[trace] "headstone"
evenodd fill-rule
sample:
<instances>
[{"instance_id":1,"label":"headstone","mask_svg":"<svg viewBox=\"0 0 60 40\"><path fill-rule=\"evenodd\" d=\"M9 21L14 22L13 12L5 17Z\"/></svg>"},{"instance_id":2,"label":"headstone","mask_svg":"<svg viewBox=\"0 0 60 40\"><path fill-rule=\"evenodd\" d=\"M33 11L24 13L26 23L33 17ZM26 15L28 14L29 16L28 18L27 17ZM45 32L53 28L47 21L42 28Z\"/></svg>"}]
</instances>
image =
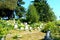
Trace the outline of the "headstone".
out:
<instances>
[{"instance_id":1,"label":"headstone","mask_svg":"<svg viewBox=\"0 0 60 40\"><path fill-rule=\"evenodd\" d=\"M40 27L37 27L39 31L40 31Z\"/></svg>"},{"instance_id":2,"label":"headstone","mask_svg":"<svg viewBox=\"0 0 60 40\"><path fill-rule=\"evenodd\" d=\"M3 38L2 36L1 40L5 40L5 35L3 35Z\"/></svg>"},{"instance_id":3,"label":"headstone","mask_svg":"<svg viewBox=\"0 0 60 40\"><path fill-rule=\"evenodd\" d=\"M29 27L29 31L32 31L32 27Z\"/></svg>"},{"instance_id":4,"label":"headstone","mask_svg":"<svg viewBox=\"0 0 60 40\"><path fill-rule=\"evenodd\" d=\"M2 37L1 40L4 40L4 37Z\"/></svg>"},{"instance_id":5,"label":"headstone","mask_svg":"<svg viewBox=\"0 0 60 40\"><path fill-rule=\"evenodd\" d=\"M13 19L14 23L15 25L15 19Z\"/></svg>"},{"instance_id":6,"label":"headstone","mask_svg":"<svg viewBox=\"0 0 60 40\"><path fill-rule=\"evenodd\" d=\"M17 29L18 27L17 23L14 24L14 29Z\"/></svg>"},{"instance_id":7,"label":"headstone","mask_svg":"<svg viewBox=\"0 0 60 40\"><path fill-rule=\"evenodd\" d=\"M44 39L47 40L54 40L51 38L51 34L50 31L47 31L46 35Z\"/></svg>"},{"instance_id":8,"label":"headstone","mask_svg":"<svg viewBox=\"0 0 60 40\"><path fill-rule=\"evenodd\" d=\"M29 28L27 22L25 22L24 25L25 25L25 29L26 31L30 29Z\"/></svg>"},{"instance_id":9,"label":"headstone","mask_svg":"<svg viewBox=\"0 0 60 40\"><path fill-rule=\"evenodd\" d=\"M32 30L32 27L30 27L30 30Z\"/></svg>"},{"instance_id":10,"label":"headstone","mask_svg":"<svg viewBox=\"0 0 60 40\"><path fill-rule=\"evenodd\" d=\"M41 30L43 27L43 23L41 23L40 28Z\"/></svg>"}]
</instances>

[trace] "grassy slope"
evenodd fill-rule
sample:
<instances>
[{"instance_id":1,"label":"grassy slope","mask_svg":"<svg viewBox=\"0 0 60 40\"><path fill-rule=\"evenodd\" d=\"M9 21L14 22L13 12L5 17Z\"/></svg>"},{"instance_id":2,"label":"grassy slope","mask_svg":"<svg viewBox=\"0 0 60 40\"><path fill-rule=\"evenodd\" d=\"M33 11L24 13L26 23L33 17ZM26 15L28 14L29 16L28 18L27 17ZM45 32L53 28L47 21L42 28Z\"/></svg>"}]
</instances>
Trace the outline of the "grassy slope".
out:
<instances>
[{"instance_id":1,"label":"grassy slope","mask_svg":"<svg viewBox=\"0 0 60 40\"><path fill-rule=\"evenodd\" d=\"M40 32L37 30L32 30L32 32L28 31L15 30L11 30L9 31L10 35L7 34L6 36L6 40L40 40L44 38L45 34L45 33ZM12 20L8 20L10 21L5 21L8 23L12 25L14 25L14 21ZM12 38L16 35L22 36L20 38L14 39Z\"/></svg>"}]
</instances>

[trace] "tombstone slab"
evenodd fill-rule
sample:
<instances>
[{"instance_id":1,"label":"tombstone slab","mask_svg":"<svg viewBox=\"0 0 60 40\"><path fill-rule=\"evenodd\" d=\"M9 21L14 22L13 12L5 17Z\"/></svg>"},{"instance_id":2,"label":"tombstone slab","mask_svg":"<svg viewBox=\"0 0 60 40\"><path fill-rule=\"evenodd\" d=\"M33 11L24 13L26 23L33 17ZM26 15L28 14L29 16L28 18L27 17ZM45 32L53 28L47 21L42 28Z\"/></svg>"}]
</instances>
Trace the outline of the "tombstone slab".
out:
<instances>
[{"instance_id":1,"label":"tombstone slab","mask_svg":"<svg viewBox=\"0 0 60 40\"><path fill-rule=\"evenodd\" d=\"M17 29L18 27L17 23L14 24L14 29Z\"/></svg>"},{"instance_id":2,"label":"tombstone slab","mask_svg":"<svg viewBox=\"0 0 60 40\"><path fill-rule=\"evenodd\" d=\"M29 29L28 25L25 21L24 26L25 24L25 30L28 31Z\"/></svg>"}]
</instances>

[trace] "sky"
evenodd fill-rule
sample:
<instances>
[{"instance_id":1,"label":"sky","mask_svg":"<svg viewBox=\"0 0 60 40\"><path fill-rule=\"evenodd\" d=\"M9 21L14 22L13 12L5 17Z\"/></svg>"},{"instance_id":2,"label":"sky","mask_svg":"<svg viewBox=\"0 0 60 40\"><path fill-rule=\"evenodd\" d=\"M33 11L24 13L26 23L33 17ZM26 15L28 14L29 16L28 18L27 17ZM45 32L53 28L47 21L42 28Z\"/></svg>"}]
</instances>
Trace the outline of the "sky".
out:
<instances>
[{"instance_id":1,"label":"sky","mask_svg":"<svg viewBox=\"0 0 60 40\"><path fill-rule=\"evenodd\" d=\"M57 18L58 21L60 18L59 19L60 13L59 15L60 11L60 0L49 0L47 1L51 8L54 8L51 10L53 10ZM27 10L29 6L29 3L30 5L32 0L22 0L25 2L24 6Z\"/></svg>"}]
</instances>

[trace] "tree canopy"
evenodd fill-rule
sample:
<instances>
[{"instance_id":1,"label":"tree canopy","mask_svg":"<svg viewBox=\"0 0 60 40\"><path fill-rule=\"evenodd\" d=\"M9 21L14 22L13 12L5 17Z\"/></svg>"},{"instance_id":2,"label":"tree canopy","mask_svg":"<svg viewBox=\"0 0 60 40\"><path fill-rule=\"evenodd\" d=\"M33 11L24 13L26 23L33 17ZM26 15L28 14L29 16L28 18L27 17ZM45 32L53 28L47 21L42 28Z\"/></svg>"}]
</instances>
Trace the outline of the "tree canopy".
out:
<instances>
[{"instance_id":1,"label":"tree canopy","mask_svg":"<svg viewBox=\"0 0 60 40\"><path fill-rule=\"evenodd\" d=\"M35 7L39 15L40 15L39 20L42 21L46 22L47 21L53 21L57 18L56 17L54 13L51 9L47 2L47 0L34 0L33 3L33 4Z\"/></svg>"},{"instance_id":2,"label":"tree canopy","mask_svg":"<svg viewBox=\"0 0 60 40\"><path fill-rule=\"evenodd\" d=\"M22 16L23 12L25 11L23 6L20 6L25 3L21 0L0 0L0 13L1 13L0 17L5 17L6 15L9 19L12 18L13 14L14 9L15 10L17 15L20 16Z\"/></svg>"},{"instance_id":3,"label":"tree canopy","mask_svg":"<svg viewBox=\"0 0 60 40\"><path fill-rule=\"evenodd\" d=\"M32 23L40 21L39 20L39 16L37 12L35 7L33 6L35 5L30 5L27 13L27 21Z\"/></svg>"},{"instance_id":4,"label":"tree canopy","mask_svg":"<svg viewBox=\"0 0 60 40\"><path fill-rule=\"evenodd\" d=\"M0 0L0 9L5 9L3 8L13 10L16 8L17 4L17 1L19 0Z\"/></svg>"}]
</instances>

